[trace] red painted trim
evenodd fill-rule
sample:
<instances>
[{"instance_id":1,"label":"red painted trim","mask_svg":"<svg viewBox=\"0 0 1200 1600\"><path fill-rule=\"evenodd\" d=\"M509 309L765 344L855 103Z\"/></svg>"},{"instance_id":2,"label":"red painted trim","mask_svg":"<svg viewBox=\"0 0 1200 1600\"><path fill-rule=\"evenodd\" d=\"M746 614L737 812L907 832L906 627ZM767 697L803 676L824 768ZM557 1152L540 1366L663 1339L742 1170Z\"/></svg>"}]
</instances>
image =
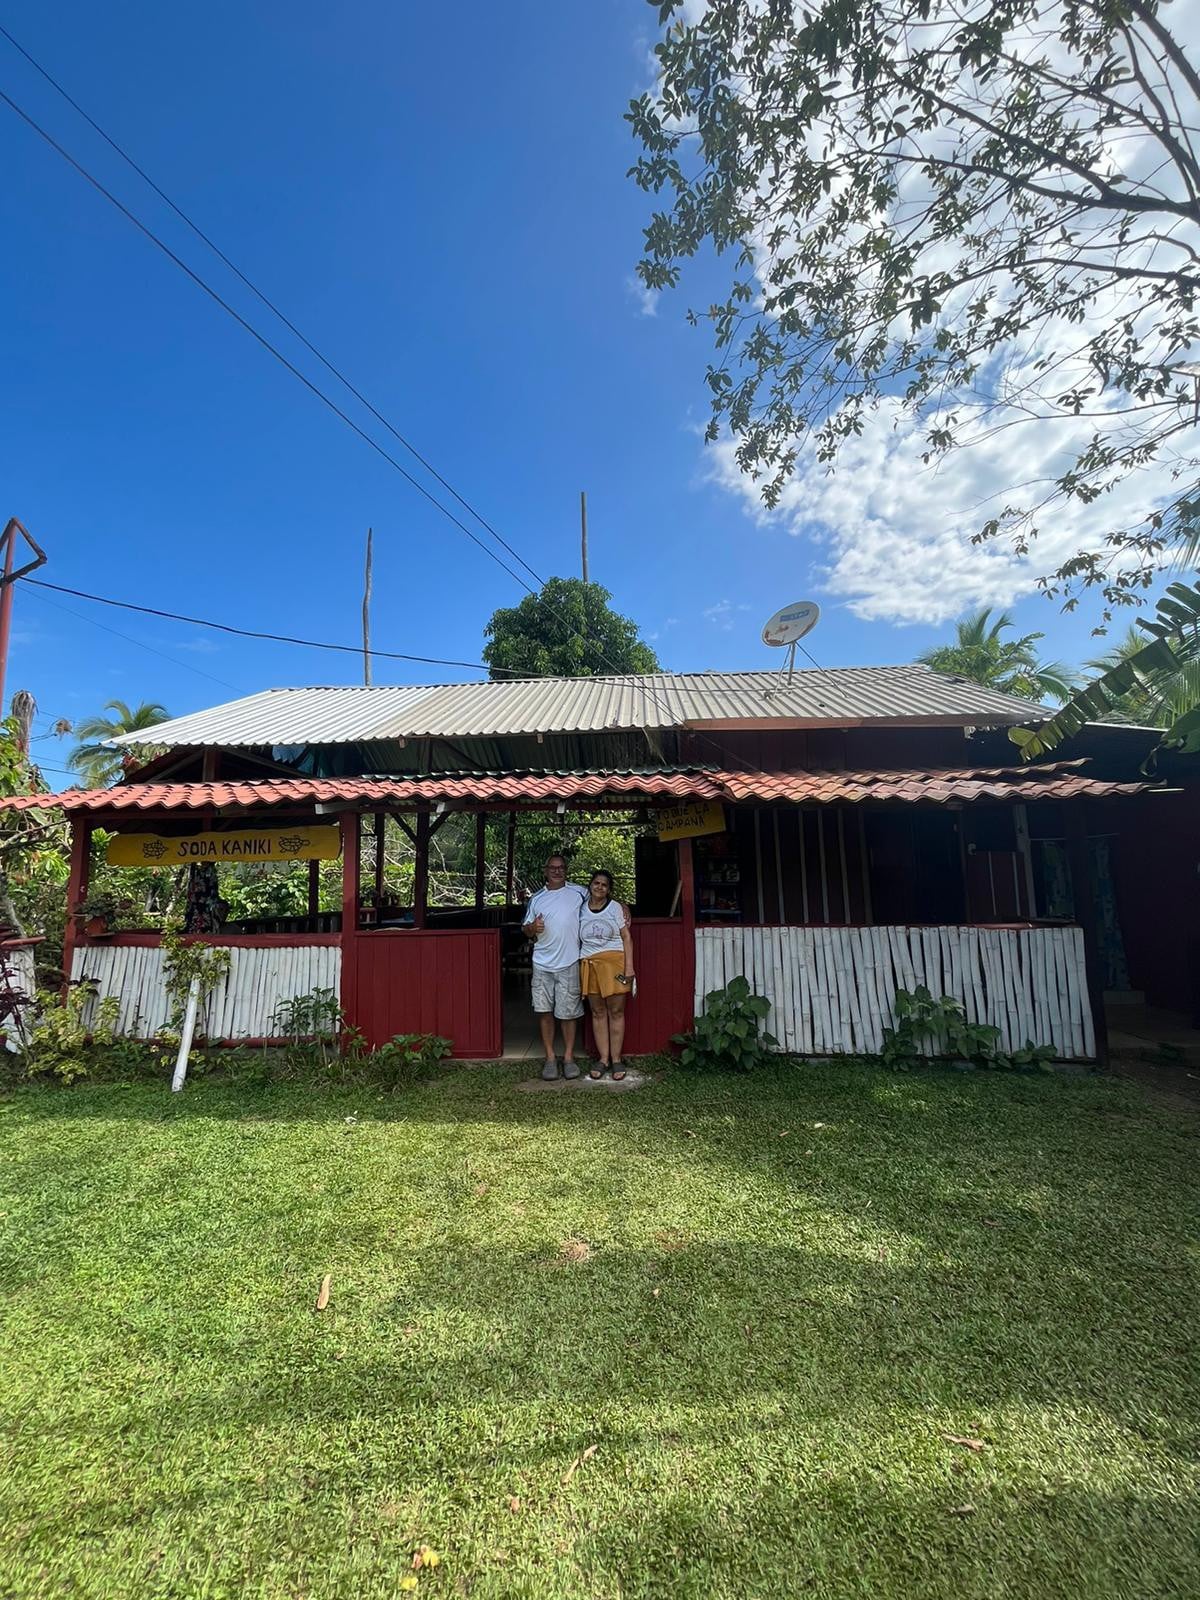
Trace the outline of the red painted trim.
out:
<instances>
[{"instance_id":1,"label":"red painted trim","mask_svg":"<svg viewBox=\"0 0 1200 1600\"><path fill-rule=\"evenodd\" d=\"M19 937L0 941L0 949L7 950L15 950L34 947L44 942L44 936Z\"/></svg>"},{"instance_id":2,"label":"red painted trim","mask_svg":"<svg viewBox=\"0 0 1200 1600\"><path fill-rule=\"evenodd\" d=\"M355 1006L355 992L358 925L360 821L358 813L343 813L340 817L343 868L342 929L339 938L342 950L339 997L344 1014L352 1019Z\"/></svg>"},{"instance_id":3,"label":"red painted trim","mask_svg":"<svg viewBox=\"0 0 1200 1600\"><path fill-rule=\"evenodd\" d=\"M197 939L209 944L238 948L335 947L341 943L341 936L337 933L310 934L302 933L290 933L263 935L233 934L220 933L216 934L195 935ZM102 937L95 942L80 934L76 942L81 946L110 947L157 947L161 941L161 934L155 930L132 930Z\"/></svg>"},{"instance_id":4,"label":"red painted trim","mask_svg":"<svg viewBox=\"0 0 1200 1600\"><path fill-rule=\"evenodd\" d=\"M680 907L683 936L682 962L686 1010L689 1018L693 1015L696 968L696 924L695 879L693 841L689 838L679 841L678 854L681 889Z\"/></svg>"},{"instance_id":5,"label":"red painted trim","mask_svg":"<svg viewBox=\"0 0 1200 1600\"><path fill-rule=\"evenodd\" d=\"M64 983L69 981L75 947L86 943L75 915L76 908L87 894L90 865L90 851L93 823L90 817L73 815L70 820L70 833L71 837L67 894L67 914L64 931L63 954Z\"/></svg>"}]
</instances>

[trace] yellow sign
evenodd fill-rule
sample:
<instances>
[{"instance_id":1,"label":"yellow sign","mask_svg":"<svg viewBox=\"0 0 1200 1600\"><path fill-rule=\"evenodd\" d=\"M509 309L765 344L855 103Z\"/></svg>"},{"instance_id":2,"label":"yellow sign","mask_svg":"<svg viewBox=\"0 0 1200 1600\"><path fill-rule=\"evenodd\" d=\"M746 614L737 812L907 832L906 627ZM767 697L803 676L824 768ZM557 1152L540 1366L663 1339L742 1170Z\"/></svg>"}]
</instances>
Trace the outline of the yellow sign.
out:
<instances>
[{"instance_id":1,"label":"yellow sign","mask_svg":"<svg viewBox=\"0 0 1200 1600\"><path fill-rule=\"evenodd\" d=\"M106 857L109 864L120 866L173 866L195 862L231 863L336 859L340 848L339 828L325 825L312 827L299 826L241 832L213 832L179 836L161 836L150 834L117 834L109 841Z\"/></svg>"},{"instance_id":2,"label":"yellow sign","mask_svg":"<svg viewBox=\"0 0 1200 1600\"><path fill-rule=\"evenodd\" d=\"M693 801L657 810L658 840L667 841L725 832L724 805L718 801Z\"/></svg>"}]
</instances>

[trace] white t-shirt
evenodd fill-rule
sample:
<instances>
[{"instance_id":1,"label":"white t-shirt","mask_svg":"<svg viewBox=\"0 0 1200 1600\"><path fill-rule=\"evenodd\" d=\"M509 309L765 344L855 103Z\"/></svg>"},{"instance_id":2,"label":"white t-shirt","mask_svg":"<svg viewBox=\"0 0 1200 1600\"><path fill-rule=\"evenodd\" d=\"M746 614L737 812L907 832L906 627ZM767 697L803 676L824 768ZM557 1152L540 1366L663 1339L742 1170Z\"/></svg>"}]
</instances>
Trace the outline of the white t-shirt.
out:
<instances>
[{"instance_id":1,"label":"white t-shirt","mask_svg":"<svg viewBox=\"0 0 1200 1600\"><path fill-rule=\"evenodd\" d=\"M582 956L587 957L603 952L622 952L624 947L621 934L625 924L623 908L618 901L611 900L599 911L593 911L585 898L580 914L580 943Z\"/></svg>"},{"instance_id":2,"label":"white t-shirt","mask_svg":"<svg viewBox=\"0 0 1200 1600\"><path fill-rule=\"evenodd\" d=\"M546 920L544 930L533 945L533 966L554 971L569 967L580 958L579 911L581 902L587 898L587 890L578 885L568 884L557 890L542 888L531 897L522 920L524 926L540 915Z\"/></svg>"}]
</instances>

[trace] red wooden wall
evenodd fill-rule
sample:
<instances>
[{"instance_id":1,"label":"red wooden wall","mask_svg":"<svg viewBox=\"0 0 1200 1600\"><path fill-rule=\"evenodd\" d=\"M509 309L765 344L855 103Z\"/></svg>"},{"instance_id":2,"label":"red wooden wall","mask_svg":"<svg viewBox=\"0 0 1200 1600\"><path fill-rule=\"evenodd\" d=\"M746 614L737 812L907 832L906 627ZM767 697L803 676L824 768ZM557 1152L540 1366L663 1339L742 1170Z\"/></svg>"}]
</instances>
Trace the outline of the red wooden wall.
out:
<instances>
[{"instance_id":1,"label":"red wooden wall","mask_svg":"<svg viewBox=\"0 0 1200 1600\"><path fill-rule=\"evenodd\" d=\"M692 1024L694 948L689 952L686 944L695 940L679 919L635 919L632 928L638 995L627 1002L624 1052L630 1055L666 1049L673 1034L689 1028Z\"/></svg>"},{"instance_id":2,"label":"red wooden wall","mask_svg":"<svg viewBox=\"0 0 1200 1600\"><path fill-rule=\"evenodd\" d=\"M398 1033L430 1032L451 1039L455 1058L492 1059L501 1055L502 1023L499 932L494 929L441 930L386 930L358 934L343 942L343 989L350 1020L361 1030L371 1046L379 1046Z\"/></svg>"}]
</instances>

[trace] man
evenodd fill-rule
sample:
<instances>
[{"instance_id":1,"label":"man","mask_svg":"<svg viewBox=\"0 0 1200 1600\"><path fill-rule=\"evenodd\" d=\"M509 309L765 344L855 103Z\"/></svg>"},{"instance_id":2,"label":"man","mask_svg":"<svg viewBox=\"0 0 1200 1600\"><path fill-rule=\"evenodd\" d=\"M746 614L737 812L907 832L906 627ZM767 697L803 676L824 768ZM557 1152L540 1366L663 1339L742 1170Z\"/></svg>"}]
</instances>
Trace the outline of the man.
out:
<instances>
[{"instance_id":1,"label":"man","mask_svg":"<svg viewBox=\"0 0 1200 1600\"><path fill-rule=\"evenodd\" d=\"M526 909L522 932L533 942L532 1006L538 1018L544 1053L543 1079L553 1080L559 1076L555 1048L556 1021L561 1023L563 1039L563 1075L571 1080L581 1073L574 1057L577 1022L584 1012L580 989L580 907L588 891L567 881L566 860L561 854L553 854L545 864L545 887L532 896Z\"/></svg>"}]
</instances>

